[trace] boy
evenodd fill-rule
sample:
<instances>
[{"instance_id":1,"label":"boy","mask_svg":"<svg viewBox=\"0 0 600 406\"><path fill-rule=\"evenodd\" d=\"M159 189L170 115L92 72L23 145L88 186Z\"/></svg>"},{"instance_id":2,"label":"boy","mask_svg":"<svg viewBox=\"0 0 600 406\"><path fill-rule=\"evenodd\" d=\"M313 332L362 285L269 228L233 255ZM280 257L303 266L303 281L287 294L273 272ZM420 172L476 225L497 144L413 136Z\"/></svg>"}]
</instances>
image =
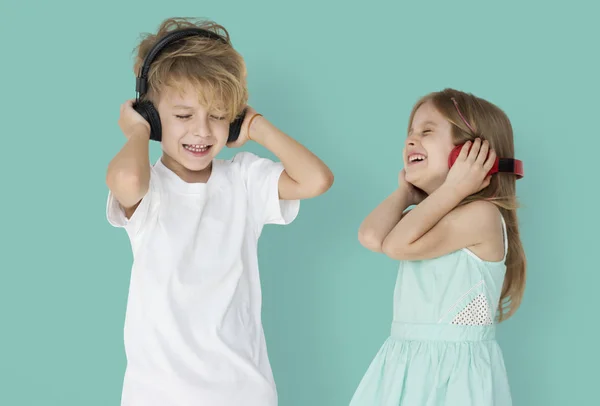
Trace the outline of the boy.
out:
<instances>
[{"instance_id":1,"label":"boy","mask_svg":"<svg viewBox=\"0 0 600 406\"><path fill-rule=\"evenodd\" d=\"M201 28L220 35L223 40L202 36L191 36L173 43L155 59L149 72L147 99L153 103L160 117L162 157L152 166L149 161L149 142L153 128L134 108L131 100L121 107L119 124L128 141L109 164L106 181L110 190L107 205L107 219L113 226L125 228L130 239L134 258L124 332L127 363L122 398L122 406L277 406L277 394L267 353L261 319L261 292L258 269L257 242L264 224L290 224L298 214L300 200L321 195L331 187L334 178L328 167L317 157L247 105L244 59L232 48L226 29L213 23L203 22L197 24L185 19L169 19L162 24L157 34L148 36L139 45L135 69L137 73L150 49L166 34L180 28ZM232 160L215 159L223 146L238 147L252 139L271 151L282 162L274 162L247 152L238 153ZM230 124L247 108L237 141L227 143Z\"/></svg>"}]
</instances>

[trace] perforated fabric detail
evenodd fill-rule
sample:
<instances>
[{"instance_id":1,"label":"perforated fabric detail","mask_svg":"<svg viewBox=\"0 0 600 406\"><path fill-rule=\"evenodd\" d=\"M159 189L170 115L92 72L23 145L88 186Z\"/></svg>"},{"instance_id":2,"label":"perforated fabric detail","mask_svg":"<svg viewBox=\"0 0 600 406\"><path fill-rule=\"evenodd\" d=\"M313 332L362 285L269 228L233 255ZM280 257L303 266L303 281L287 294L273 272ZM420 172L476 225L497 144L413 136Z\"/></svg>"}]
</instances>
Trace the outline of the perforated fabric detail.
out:
<instances>
[{"instance_id":1,"label":"perforated fabric detail","mask_svg":"<svg viewBox=\"0 0 600 406\"><path fill-rule=\"evenodd\" d=\"M485 295L479 294L453 319L452 324L473 326L480 325L489 325L493 324L490 307Z\"/></svg>"}]
</instances>

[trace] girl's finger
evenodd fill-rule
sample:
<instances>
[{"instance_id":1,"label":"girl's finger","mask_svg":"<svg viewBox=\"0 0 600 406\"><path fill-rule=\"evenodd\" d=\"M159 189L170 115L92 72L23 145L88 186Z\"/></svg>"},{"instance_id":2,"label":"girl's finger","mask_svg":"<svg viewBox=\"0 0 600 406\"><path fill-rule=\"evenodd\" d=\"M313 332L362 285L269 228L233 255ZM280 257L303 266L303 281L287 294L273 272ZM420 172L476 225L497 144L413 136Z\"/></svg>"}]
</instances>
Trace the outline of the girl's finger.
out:
<instances>
[{"instance_id":1,"label":"girl's finger","mask_svg":"<svg viewBox=\"0 0 600 406\"><path fill-rule=\"evenodd\" d=\"M481 189L482 190L489 186L491 182L491 179L492 175L487 175L483 182Z\"/></svg>"},{"instance_id":2,"label":"girl's finger","mask_svg":"<svg viewBox=\"0 0 600 406\"><path fill-rule=\"evenodd\" d=\"M489 148L489 143L487 140L482 143L481 148L477 157L476 162L479 166L483 166L485 163L488 156Z\"/></svg>"},{"instance_id":3,"label":"girl's finger","mask_svg":"<svg viewBox=\"0 0 600 406\"><path fill-rule=\"evenodd\" d=\"M497 157L496 153L494 149L490 149L489 154L484 164L483 163L483 167L486 172L487 173L494 165Z\"/></svg>"},{"instance_id":4,"label":"girl's finger","mask_svg":"<svg viewBox=\"0 0 600 406\"><path fill-rule=\"evenodd\" d=\"M464 160L466 159L469 153L469 149L471 148L472 143L471 141L467 141L463 146L460 151L459 155L457 158L457 159Z\"/></svg>"},{"instance_id":5,"label":"girl's finger","mask_svg":"<svg viewBox=\"0 0 600 406\"><path fill-rule=\"evenodd\" d=\"M473 146L467 158L471 163L475 162L476 159L479 153L481 146L481 139L477 137L473 143Z\"/></svg>"}]
</instances>

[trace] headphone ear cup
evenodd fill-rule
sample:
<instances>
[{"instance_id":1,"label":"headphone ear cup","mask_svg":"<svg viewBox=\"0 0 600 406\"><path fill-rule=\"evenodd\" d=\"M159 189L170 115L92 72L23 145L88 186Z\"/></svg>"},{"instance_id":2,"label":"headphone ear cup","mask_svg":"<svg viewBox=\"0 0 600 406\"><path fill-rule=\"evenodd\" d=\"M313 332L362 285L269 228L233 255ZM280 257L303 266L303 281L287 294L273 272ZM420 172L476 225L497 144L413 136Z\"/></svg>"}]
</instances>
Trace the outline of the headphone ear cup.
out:
<instances>
[{"instance_id":1,"label":"headphone ear cup","mask_svg":"<svg viewBox=\"0 0 600 406\"><path fill-rule=\"evenodd\" d=\"M142 100L144 101L135 102L133 106L134 110L140 114L150 125L151 129L150 139L156 141L161 141L162 135L162 128L159 114L151 102L147 100Z\"/></svg>"},{"instance_id":2,"label":"headphone ear cup","mask_svg":"<svg viewBox=\"0 0 600 406\"><path fill-rule=\"evenodd\" d=\"M230 124L229 130L228 143L231 142L235 142L239 137L246 114L246 109L244 109L240 115Z\"/></svg>"}]
</instances>

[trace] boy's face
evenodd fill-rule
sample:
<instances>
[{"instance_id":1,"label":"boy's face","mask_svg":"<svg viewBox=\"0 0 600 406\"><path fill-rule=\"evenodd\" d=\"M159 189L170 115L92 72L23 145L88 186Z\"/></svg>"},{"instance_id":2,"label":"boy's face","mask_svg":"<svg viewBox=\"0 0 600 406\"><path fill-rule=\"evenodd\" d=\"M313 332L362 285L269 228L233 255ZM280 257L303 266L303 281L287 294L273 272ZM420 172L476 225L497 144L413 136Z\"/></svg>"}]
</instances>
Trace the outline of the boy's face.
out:
<instances>
[{"instance_id":1,"label":"boy's face","mask_svg":"<svg viewBox=\"0 0 600 406\"><path fill-rule=\"evenodd\" d=\"M210 166L212 160L227 143L229 131L229 122L221 113L207 110L200 102L197 88L191 85L181 86L181 90L167 87L161 92L159 101L156 107L159 113L162 127L162 148L168 162L174 166L179 166L193 172L201 171Z\"/></svg>"}]
</instances>

